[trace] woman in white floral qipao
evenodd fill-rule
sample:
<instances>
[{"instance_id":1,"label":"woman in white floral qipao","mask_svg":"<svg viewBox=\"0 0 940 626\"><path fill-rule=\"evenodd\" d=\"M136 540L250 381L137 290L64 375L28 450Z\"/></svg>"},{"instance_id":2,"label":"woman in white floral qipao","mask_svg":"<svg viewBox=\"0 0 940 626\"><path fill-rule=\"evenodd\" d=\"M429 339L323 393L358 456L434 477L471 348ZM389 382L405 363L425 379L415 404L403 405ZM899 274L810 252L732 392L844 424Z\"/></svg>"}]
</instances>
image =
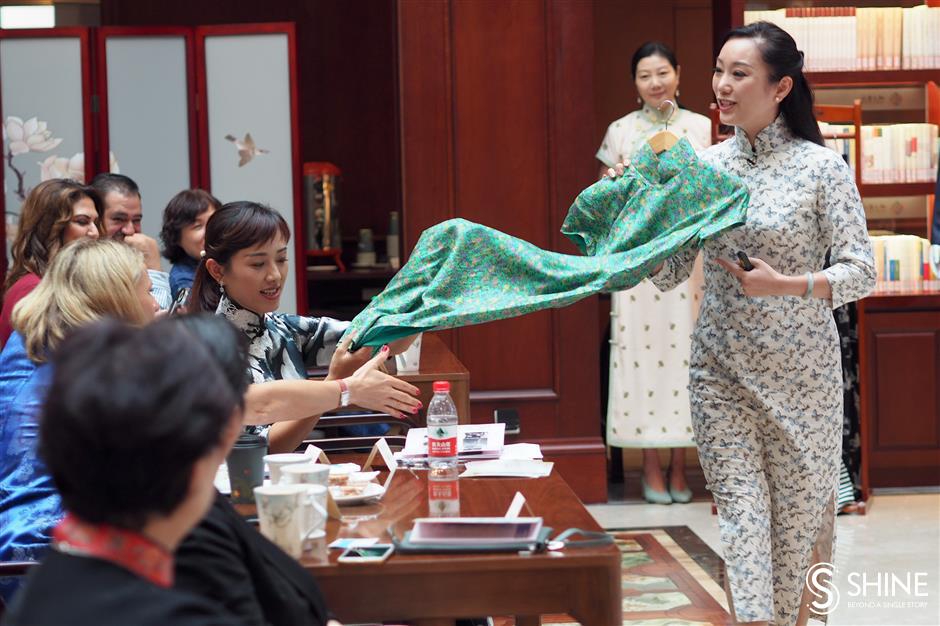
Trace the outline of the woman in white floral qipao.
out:
<instances>
[{"instance_id":1,"label":"woman in white floral qipao","mask_svg":"<svg viewBox=\"0 0 940 626\"><path fill-rule=\"evenodd\" d=\"M713 87L723 123L735 126L734 137L703 152L702 158L742 178L751 196L746 225L705 243L705 293L693 339L690 372L690 397L695 438L708 485L717 503L732 615L740 623L786 625L805 624L810 614L810 595L804 595L807 570L817 562L832 562L834 504L838 481L843 407L839 341L831 309L869 294L875 283L874 263L862 205L850 171L839 155L824 147L812 107L812 95L802 71L803 57L789 34L772 24L760 22L733 30L726 38L714 68ZM670 289L688 277L694 255L684 253L668 259L652 279L659 288ZM754 268L747 272L732 261L739 250L747 254ZM830 265L825 267L826 252L831 250Z\"/></svg>"}]
</instances>

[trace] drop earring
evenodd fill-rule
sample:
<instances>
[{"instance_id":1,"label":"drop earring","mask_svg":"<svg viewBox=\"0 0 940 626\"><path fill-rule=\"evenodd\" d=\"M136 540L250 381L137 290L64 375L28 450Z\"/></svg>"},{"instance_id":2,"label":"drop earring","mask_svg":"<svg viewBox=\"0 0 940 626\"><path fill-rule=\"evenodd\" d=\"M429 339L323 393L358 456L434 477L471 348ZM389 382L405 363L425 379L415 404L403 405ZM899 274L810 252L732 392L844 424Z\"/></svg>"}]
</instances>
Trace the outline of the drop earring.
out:
<instances>
[{"instance_id":1,"label":"drop earring","mask_svg":"<svg viewBox=\"0 0 940 626\"><path fill-rule=\"evenodd\" d=\"M679 97L680 93L679 89L677 88L675 95L677 99Z\"/></svg>"},{"instance_id":2,"label":"drop earring","mask_svg":"<svg viewBox=\"0 0 940 626\"><path fill-rule=\"evenodd\" d=\"M225 296L226 294L223 282L220 280L218 284L219 284L219 286L220 292L222 296Z\"/></svg>"},{"instance_id":3,"label":"drop earring","mask_svg":"<svg viewBox=\"0 0 940 626\"><path fill-rule=\"evenodd\" d=\"M637 104L642 106L642 99L639 97L637 97Z\"/></svg>"}]
</instances>

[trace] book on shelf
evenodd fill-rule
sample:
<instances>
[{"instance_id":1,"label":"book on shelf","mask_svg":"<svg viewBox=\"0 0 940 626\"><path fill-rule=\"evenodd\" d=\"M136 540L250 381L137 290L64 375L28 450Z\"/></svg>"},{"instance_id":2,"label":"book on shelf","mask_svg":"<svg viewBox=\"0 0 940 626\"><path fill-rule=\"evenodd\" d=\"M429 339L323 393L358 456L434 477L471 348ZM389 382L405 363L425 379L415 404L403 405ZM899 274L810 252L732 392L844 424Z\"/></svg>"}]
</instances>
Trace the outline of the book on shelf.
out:
<instances>
[{"instance_id":1,"label":"book on shelf","mask_svg":"<svg viewBox=\"0 0 940 626\"><path fill-rule=\"evenodd\" d=\"M825 142L825 145L836 152L841 155L854 174L856 168L855 139L854 137L855 129L854 125L844 125L819 122L819 126ZM851 135L851 137L846 137L846 135Z\"/></svg>"},{"instance_id":2,"label":"book on shelf","mask_svg":"<svg viewBox=\"0 0 940 626\"><path fill-rule=\"evenodd\" d=\"M876 268L876 292L906 291L928 288L936 289L940 285L940 278L933 271L929 262L930 243L927 239L911 235L871 236Z\"/></svg>"},{"instance_id":3,"label":"book on shelf","mask_svg":"<svg viewBox=\"0 0 940 626\"><path fill-rule=\"evenodd\" d=\"M905 183L932 182L936 180L940 147L938 136L938 125L920 123L916 124L868 125L861 127L862 148L861 152L862 164L861 181L865 184ZM844 125L821 122L819 124L826 146L840 154L854 173L857 167L855 152L855 125Z\"/></svg>"},{"instance_id":4,"label":"book on shelf","mask_svg":"<svg viewBox=\"0 0 940 626\"><path fill-rule=\"evenodd\" d=\"M799 7L771 10L744 11L745 24L763 20L775 23L793 36L798 48L805 53L804 68L808 72L835 71L861 71L940 68L940 8L923 5L911 8L891 7Z\"/></svg>"},{"instance_id":5,"label":"book on shelf","mask_svg":"<svg viewBox=\"0 0 940 626\"><path fill-rule=\"evenodd\" d=\"M938 125L922 123L918 124L868 125L861 127L862 145L862 182L868 184L934 182L937 176L938 156Z\"/></svg>"}]
</instances>

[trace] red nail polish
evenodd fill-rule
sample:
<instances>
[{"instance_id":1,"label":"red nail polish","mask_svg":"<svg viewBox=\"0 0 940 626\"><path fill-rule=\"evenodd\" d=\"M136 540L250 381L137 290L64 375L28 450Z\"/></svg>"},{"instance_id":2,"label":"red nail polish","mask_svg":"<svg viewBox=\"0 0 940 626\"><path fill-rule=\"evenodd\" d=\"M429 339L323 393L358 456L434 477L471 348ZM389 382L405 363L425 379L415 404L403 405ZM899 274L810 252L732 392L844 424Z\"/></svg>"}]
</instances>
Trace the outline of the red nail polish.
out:
<instances>
[{"instance_id":1,"label":"red nail polish","mask_svg":"<svg viewBox=\"0 0 940 626\"><path fill-rule=\"evenodd\" d=\"M388 345L386 345L382 347L381 351L384 352L388 352L389 350L389 349Z\"/></svg>"}]
</instances>

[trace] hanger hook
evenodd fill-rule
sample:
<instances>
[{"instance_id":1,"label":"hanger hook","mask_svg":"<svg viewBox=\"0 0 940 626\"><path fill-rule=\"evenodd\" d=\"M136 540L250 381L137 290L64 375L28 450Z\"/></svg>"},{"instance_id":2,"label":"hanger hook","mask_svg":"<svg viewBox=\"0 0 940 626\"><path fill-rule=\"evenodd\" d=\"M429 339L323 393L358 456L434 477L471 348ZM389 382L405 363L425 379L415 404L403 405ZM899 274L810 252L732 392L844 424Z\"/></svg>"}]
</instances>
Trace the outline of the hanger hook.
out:
<instances>
[{"instance_id":1,"label":"hanger hook","mask_svg":"<svg viewBox=\"0 0 940 626\"><path fill-rule=\"evenodd\" d=\"M669 121L675 112L677 106L675 102L666 98L659 106L658 109L662 120L664 124L664 129L668 129L668 125ZM670 106L668 115L663 115L663 110L666 105Z\"/></svg>"}]
</instances>

